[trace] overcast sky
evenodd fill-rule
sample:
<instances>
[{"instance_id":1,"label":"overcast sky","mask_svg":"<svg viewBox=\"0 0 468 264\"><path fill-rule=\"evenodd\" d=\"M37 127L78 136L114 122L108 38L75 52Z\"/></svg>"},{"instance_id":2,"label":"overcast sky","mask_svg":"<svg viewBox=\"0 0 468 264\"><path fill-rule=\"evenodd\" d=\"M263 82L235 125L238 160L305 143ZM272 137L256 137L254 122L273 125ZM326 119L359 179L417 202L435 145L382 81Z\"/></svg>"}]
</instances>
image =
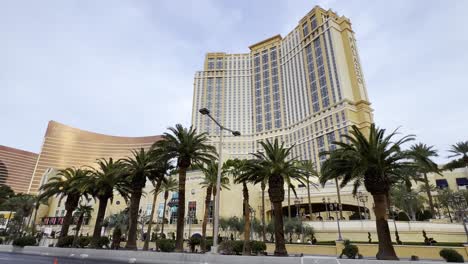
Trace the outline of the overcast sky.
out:
<instances>
[{"instance_id":1,"label":"overcast sky","mask_svg":"<svg viewBox=\"0 0 468 264\"><path fill-rule=\"evenodd\" d=\"M401 126L401 132L417 134L419 141L436 146L442 156L438 161L444 161L450 144L468 139L467 105L468 91L468 30L466 26L467 1L406 1L313 1L309 0L281 1L201 1L126 1L110 0L0 1L0 144L39 153L48 120L52 120L83 129L112 135L139 136L160 134L175 123L190 124L194 72L202 69L205 53L219 51L234 53L247 53L249 45L279 33L284 36L294 28L302 17L317 4L335 11L350 18L356 35L364 73L376 123L383 128L394 129Z\"/></svg>"}]
</instances>

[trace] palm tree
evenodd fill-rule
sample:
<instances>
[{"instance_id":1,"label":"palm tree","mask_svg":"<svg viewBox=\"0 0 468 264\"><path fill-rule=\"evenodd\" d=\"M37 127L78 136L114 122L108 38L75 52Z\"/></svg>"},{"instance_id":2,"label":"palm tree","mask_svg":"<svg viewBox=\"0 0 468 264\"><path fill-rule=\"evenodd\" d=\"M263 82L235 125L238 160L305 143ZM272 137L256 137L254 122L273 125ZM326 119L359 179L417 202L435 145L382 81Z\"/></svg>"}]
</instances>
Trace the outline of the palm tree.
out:
<instances>
[{"instance_id":1,"label":"palm tree","mask_svg":"<svg viewBox=\"0 0 468 264\"><path fill-rule=\"evenodd\" d=\"M91 170L91 175L83 185L83 190L90 190L90 193L99 200L99 205L94 228L92 240L92 245L95 246L101 236L101 230L107 206L109 200L112 202L115 190L127 201L130 190L127 179L124 174L124 164L119 160L115 161L111 158L108 159L101 159L97 160L97 168Z\"/></svg>"},{"instance_id":2,"label":"palm tree","mask_svg":"<svg viewBox=\"0 0 468 264\"><path fill-rule=\"evenodd\" d=\"M61 170L45 184L41 187L42 193L40 194L38 199L49 198L56 195L60 196L60 199L66 197L65 205L66 213L64 217L60 235L61 237L67 236L69 228L72 222L74 210L77 208L81 195L88 195L82 192L82 185L86 181L90 174L89 170L76 168L67 168Z\"/></svg>"},{"instance_id":3,"label":"palm tree","mask_svg":"<svg viewBox=\"0 0 468 264\"><path fill-rule=\"evenodd\" d=\"M266 234L267 230L266 229L267 227L265 219L265 196L266 182L265 180L260 182L261 186L261 196L262 201L261 212L262 230L262 241L265 242L266 242Z\"/></svg>"},{"instance_id":4,"label":"palm tree","mask_svg":"<svg viewBox=\"0 0 468 264\"><path fill-rule=\"evenodd\" d=\"M147 232L144 245L143 250L148 250L151 235L151 231L156 205L158 195L159 195L162 184L167 181L165 176L169 174L171 169L173 169L173 167L169 160L159 153L158 154L156 150L154 153L155 164L154 162L154 169L150 176L150 180L152 181L154 187L153 194L153 202L148 225Z\"/></svg>"},{"instance_id":5,"label":"palm tree","mask_svg":"<svg viewBox=\"0 0 468 264\"><path fill-rule=\"evenodd\" d=\"M346 186L349 182L354 181L354 190L363 183L368 192L372 194L375 205L376 226L378 235L379 249L376 258L394 260L398 259L394 250L391 239L387 219L387 202L391 184L396 180L394 178L400 177L401 169L410 165L403 160L408 157L401 149L401 145L414 139L413 136L405 136L393 143L392 140L396 134L396 130L387 136L384 129L379 129L372 123L367 137L357 126L352 126L352 130L349 135L343 135L347 142L333 142L338 148L332 151L321 153L329 156L322 166L322 175L319 181L324 185L328 180L341 177L341 187Z\"/></svg>"},{"instance_id":6,"label":"palm tree","mask_svg":"<svg viewBox=\"0 0 468 264\"><path fill-rule=\"evenodd\" d=\"M164 199L163 214L161 228L161 235L162 237L164 233L165 217L165 216L167 201L169 197L169 193L177 191L178 187L178 182L176 178L171 176L164 181L161 186L161 192L164 192Z\"/></svg>"},{"instance_id":7,"label":"palm tree","mask_svg":"<svg viewBox=\"0 0 468 264\"><path fill-rule=\"evenodd\" d=\"M34 237L36 230L36 222L38 211L40 207L40 205L48 205L48 198L46 197L37 196L35 202L34 211L34 215L31 222L32 222L32 228L31 226L32 231L31 232ZM29 223L28 226L29 228Z\"/></svg>"},{"instance_id":8,"label":"palm tree","mask_svg":"<svg viewBox=\"0 0 468 264\"><path fill-rule=\"evenodd\" d=\"M185 207L185 195L186 173L188 168L193 164L198 164L207 163L215 158L216 149L212 146L208 144L208 139L205 133L197 134L196 130L192 126L188 129L179 124L174 127L170 127L168 132L164 133L162 137L163 139L155 143L154 147L163 151L169 159L173 158L177 159L177 167L179 174L179 186L178 190L179 194L178 199L177 221L176 244L176 252L183 252L183 237L184 229Z\"/></svg>"},{"instance_id":9,"label":"palm tree","mask_svg":"<svg viewBox=\"0 0 468 264\"><path fill-rule=\"evenodd\" d=\"M319 173L317 172L315 164L311 161L309 160L305 160L301 162L302 167L306 174L305 175L307 187L308 205L310 220L312 220L312 205L311 200L310 185L312 184L313 187L317 188L317 184L313 183L310 179L314 177L319 177Z\"/></svg>"},{"instance_id":10,"label":"palm tree","mask_svg":"<svg viewBox=\"0 0 468 264\"><path fill-rule=\"evenodd\" d=\"M418 172L422 174L424 178L423 179L425 186L426 193L428 200L429 205L432 215L435 215L435 211L434 207L433 198L430 190L429 181L427 177L427 173L434 172L438 173L438 168L436 163L431 160L431 157L435 157L439 155L437 155L437 151L433 149L433 146L429 146L425 144L419 143L411 146L408 154L414 161Z\"/></svg>"},{"instance_id":11,"label":"palm tree","mask_svg":"<svg viewBox=\"0 0 468 264\"><path fill-rule=\"evenodd\" d=\"M206 188L204 215L202 225L202 232L201 251L204 252L206 251L206 232L208 220L208 216L211 199L211 196L216 197L216 190L218 167L218 162L212 161L203 166L199 166L199 170L200 169L204 175L204 179L200 184L202 188ZM222 170L221 177L221 188L228 189L229 179Z\"/></svg>"},{"instance_id":12,"label":"palm tree","mask_svg":"<svg viewBox=\"0 0 468 264\"><path fill-rule=\"evenodd\" d=\"M452 169L467 167L468 165L468 141L460 142L458 142L450 147L449 152L454 153L448 157L450 158L462 156L458 159L456 159L452 161L445 165L444 169L454 170Z\"/></svg>"},{"instance_id":13,"label":"palm tree","mask_svg":"<svg viewBox=\"0 0 468 264\"><path fill-rule=\"evenodd\" d=\"M90 216L92 211L93 211L93 207L88 205L80 204L77 208L74 214L75 214L75 217L78 217L78 222L77 220L75 235L73 241L73 247L75 247L78 241L78 239L79 233L85 217L89 217Z\"/></svg>"},{"instance_id":14,"label":"palm tree","mask_svg":"<svg viewBox=\"0 0 468 264\"><path fill-rule=\"evenodd\" d=\"M304 178L304 171L298 166L294 158L290 157L291 150L294 146L287 148L284 147L284 143L279 144L278 140L276 138L273 144L269 141L261 142L260 143L263 148L263 152L258 152L254 154L257 160L256 162L250 162L246 170L246 175L250 175L249 179L255 183L268 182L268 192L270 200L273 205L275 236L275 255L280 256L288 255L285 247L282 203L285 197L284 185L285 180L289 187L293 179L302 183ZM294 192L295 193L294 187L292 186Z\"/></svg>"},{"instance_id":15,"label":"palm tree","mask_svg":"<svg viewBox=\"0 0 468 264\"><path fill-rule=\"evenodd\" d=\"M142 148L138 151L132 151L132 157L125 158L122 162L125 164L130 190L129 221L128 236L126 247L127 249L136 250L137 248L136 242L137 238L137 231L139 208L141 197L146 183L146 179L152 175L154 168L154 158L152 152Z\"/></svg>"},{"instance_id":16,"label":"palm tree","mask_svg":"<svg viewBox=\"0 0 468 264\"><path fill-rule=\"evenodd\" d=\"M250 237L251 229L250 231L251 221L250 216L249 193L247 185L250 180L246 173L248 165L249 160L243 160L235 159L233 160L227 160L226 165L228 171L234 178L234 183L238 184L242 184L243 188L242 194L243 192L244 222L244 234L243 255L251 255Z\"/></svg>"}]
</instances>

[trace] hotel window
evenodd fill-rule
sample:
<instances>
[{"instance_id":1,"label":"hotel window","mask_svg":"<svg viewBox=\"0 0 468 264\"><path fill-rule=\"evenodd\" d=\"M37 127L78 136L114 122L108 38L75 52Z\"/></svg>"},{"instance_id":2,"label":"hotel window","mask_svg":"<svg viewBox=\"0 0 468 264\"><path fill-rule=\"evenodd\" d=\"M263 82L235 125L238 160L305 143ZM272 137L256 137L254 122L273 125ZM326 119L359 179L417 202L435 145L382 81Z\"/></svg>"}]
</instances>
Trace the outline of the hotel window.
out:
<instances>
[{"instance_id":1,"label":"hotel window","mask_svg":"<svg viewBox=\"0 0 468 264\"><path fill-rule=\"evenodd\" d=\"M468 189L468 179L464 177L462 178L456 178L456 182L459 190L464 190Z\"/></svg>"},{"instance_id":2,"label":"hotel window","mask_svg":"<svg viewBox=\"0 0 468 264\"><path fill-rule=\"evenodd\" d=\"M314 29L317 28L317 21L315 16L312 16L311 18L311 22L312 30L316 30Z\"/></svg>"},{"instance_id":3,"label":"hotel window","mask_svg":"<svg viewBox=\"0 0 468 264\"><path fill-rule=\"evenodd\" d=\"M218 58L216 62L216 68L218 69L222 69L223 67L223 60L222 58Z\"/></svg>"},{"instance_id":4,"label":"hotel window","mask_svg":"<svg viewBox=\"0 0 468 264\"><path fill-rule=\"evenodd\" d=\"M196 218L196 201L189 201L188 205L188 209L187 220L190 217L192 219L192 223L194 223L194 221ZM189 223L188 220L187 223Z\"/></svg>"},{"instance_id":5,"label":"hotel window","mask_svg":"<svg viewBox=\"0 0 468 264\"><path fill-rule=\"evenodd\" d=\"M214 69L214 65L215 67L214 63L214 59L213 58L209 58L208 61L208 69L210 70Z\"/></svg>"},{"instance_id":6,"label":"hotel window","mask_svg":"<svg viewBox=\"0 0 468 264\"><path fill-rule=\"evenodd\" d=\"M308 23L307 22L303 24L303 32L304 36L307 36L309 33Z\"/></svg>"},{"instance_id":7,"label":"hotel window","mask_svg":"<svg viewBox=\"0 0 468 264\"><path fill-rule=\"evenodd\" d=\"M151 214L152 208L152 202L151 204L147 204L146 211L146 216L149 216Z\"/></svg>"},{"instance_id":8,"label":"hotel window","mask_svg":"<svg viewBox=\"0 0 468 264\"><path fill-rule=\"evenodd\" d=\"M446 179L436 179L436 187L440 189L444 189L448 188L448 183Z\"/></svg>"}]
</instances>

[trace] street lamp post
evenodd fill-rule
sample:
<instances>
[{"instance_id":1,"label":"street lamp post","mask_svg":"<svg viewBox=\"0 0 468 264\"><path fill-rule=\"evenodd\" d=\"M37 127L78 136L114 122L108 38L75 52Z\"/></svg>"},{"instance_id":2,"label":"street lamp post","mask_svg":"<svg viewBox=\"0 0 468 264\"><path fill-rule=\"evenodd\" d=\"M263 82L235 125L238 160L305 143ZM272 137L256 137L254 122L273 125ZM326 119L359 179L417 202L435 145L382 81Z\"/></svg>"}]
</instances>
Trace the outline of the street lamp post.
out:
<instances>
[{"instance_id":1,"label":"street lamp post","mask_svg":"<svg viewBox=\"0 0 468 264\"><path fill-rule=\"evenodd\" d=\"M294 201L295 206L296 204L296 216L299 220L301 225L301 233L302 237L301 241L304 242L304 234L302 222L302 216L300 212L300 206L302 202L302 198L298 198L298 196Z\"/></svg>"},{"instance_id":2,"label":"street lamp post","mask_svg":"<svg viewBox=\"0 0 468 264\"><path fill-rule=\"evenodd\" d=\"M325 208L326 209L327 219L325 220L329 220L330 219L330 215L328 209L328 205L326 199L327 198L323 198L322 200Z\"/></svg>"},{"instance_id":3,"label":"street lamp post","mask_svg":"<svg viewBox=\"0 0 468 264\"><path fill-rule=\"evenodd\" d=\"M233 136L239 136L242 134L238 131L234 131L221 125L216 119L211 116L210 111L206 108L202 108L198 111L203 115L207 115L220 129L219 151L218 155L219 155L218 167L216 187L216 192L217 194L215 198L214 226L212 253L218 253L218 239L219 217L220 195L221 181L222 159L223 130L231 132Z\"/></svg>"},{"instance_id":4,"label":"street lamp post","mask_svg":"<svg viewBox=\"0 0 468 264\"><path fill-rule=\"evenodd\" d=\"M338 241L342 241L343 240L342 238L340 224L339 213L338 215L339 209L339 205L336 201L333 203L329 203L330 207L330 211L335 210L337 223L338 235Z\"/></svg>"},{"instance_id":5,"label":"street lamp post","mask_svg":"<svg viewBox=\"0 0 468 264\"><path fill-rule=\"evenodd\" d=\"M361 192L358 192L358 198L362 203L364 207L364 219L370 219L370 217L367 213L366 203L368 200L368 196Z\"/></svg>"}]
</instances>

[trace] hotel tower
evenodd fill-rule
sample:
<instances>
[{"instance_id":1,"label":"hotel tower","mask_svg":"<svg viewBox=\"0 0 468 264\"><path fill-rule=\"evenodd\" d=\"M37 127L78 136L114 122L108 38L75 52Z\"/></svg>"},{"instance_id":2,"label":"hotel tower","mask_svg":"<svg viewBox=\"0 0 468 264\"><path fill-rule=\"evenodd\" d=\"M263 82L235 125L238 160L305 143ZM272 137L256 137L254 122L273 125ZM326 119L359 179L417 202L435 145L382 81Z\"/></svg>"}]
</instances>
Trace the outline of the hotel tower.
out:
<instances>
[{"instance_id":1,"label":"hotel tower","mask_svg":"<svg viewBox=\"0 0 468 264\"><path fill-rule=\"evenodd\" d=\"M292 151L294 156L320 164L319 152L335 147L330 143L340 139L340 135L346 134L353 124L361 128L369 127L372 121L372 114L355 39L350 20L329 10L325 10L317 6L301 19L296 27L284 37L277 35L251 45L249 53L231 54L220 52L206 54L203 70L195 73L192 124L201 132L206 132L215 143L220 131L213 122L197 112L201 108L208 108L214 117L226 127L240 131L243 136L235 137L226 134L222 153L231 158L248 158L250 154L259 150L259 141L278 139L287 146L295 145Z\"/></svg>"}]
</instances>

